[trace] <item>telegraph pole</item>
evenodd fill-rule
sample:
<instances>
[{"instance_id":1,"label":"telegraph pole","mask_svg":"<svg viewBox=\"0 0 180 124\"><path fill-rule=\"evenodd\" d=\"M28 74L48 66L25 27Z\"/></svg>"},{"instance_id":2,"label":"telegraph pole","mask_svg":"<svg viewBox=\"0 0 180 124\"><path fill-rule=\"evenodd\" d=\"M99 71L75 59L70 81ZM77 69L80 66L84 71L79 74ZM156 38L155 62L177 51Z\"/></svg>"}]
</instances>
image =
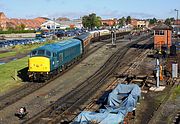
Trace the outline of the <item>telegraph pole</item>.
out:
<instances>
[{"instance_id":1,"label":"telegraph pole","mask_svg":"<svg viewBox=\"0 0 180 124\"><path fill-rule=\"evenodd\" d=\"M176 17L177 21L177 42L178 40L178 35L179 31L178 24L178 14L179 10L175 9L173 10L177 12L177 19Z\"/></svg>"},{"instance_id":2,"label":"telegraph pole","mask_svg":"<svg viewBox=\"0 0 180 124\"><path fill-rule=\"evenodd\" d=\"M178 11L180 10L174 9L177 13L177 18L176 18L178 22Z\"/></svg>"},{"instance_id":3,"label":"telegraph pole","mask_svg":"<svg viewBox=\"0 0 180 124\"><path fill-rule=\"evenodd\" d=\"M55 37L55 18L53 18L54 23L53 34Z\"/></svg>"}]
</instances>

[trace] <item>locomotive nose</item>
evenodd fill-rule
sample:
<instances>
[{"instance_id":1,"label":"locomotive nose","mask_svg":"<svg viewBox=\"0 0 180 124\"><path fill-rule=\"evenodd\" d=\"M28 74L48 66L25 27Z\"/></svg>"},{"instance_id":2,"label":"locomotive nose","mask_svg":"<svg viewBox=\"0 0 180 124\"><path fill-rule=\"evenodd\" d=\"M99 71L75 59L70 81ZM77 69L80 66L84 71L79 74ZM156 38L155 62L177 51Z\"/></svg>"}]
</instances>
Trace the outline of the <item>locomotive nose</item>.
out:
<instances>
[{"instance_id":1,"label":"locomotive nose","mask_svg":"<svg viewBox=\"0 0 180 124\"><path fill-rule=\"evenodd\" d=\"M32 72L49 72L50 70L50 59L45 57L31 57L33 58L29 58L29 70L27 71Z\"/></svg>"}]
</instances>

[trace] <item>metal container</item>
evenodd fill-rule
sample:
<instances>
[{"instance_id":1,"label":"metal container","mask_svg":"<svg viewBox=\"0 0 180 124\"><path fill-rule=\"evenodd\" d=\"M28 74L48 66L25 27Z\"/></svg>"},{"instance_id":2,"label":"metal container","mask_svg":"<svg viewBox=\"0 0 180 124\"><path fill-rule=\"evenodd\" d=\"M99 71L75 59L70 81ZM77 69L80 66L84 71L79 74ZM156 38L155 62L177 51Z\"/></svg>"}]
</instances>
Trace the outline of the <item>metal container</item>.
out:
<instances>
[{"instance_id":1,"label":"metal container","mask_svg":"<svg viewBox=\"0 0 180 124\"><path fill-rule=\"evenodd\" d=\"M178 76L178 64L177 63L173 63L172 66L172 78L177 78Z\"/></svg>"}]
</instances>

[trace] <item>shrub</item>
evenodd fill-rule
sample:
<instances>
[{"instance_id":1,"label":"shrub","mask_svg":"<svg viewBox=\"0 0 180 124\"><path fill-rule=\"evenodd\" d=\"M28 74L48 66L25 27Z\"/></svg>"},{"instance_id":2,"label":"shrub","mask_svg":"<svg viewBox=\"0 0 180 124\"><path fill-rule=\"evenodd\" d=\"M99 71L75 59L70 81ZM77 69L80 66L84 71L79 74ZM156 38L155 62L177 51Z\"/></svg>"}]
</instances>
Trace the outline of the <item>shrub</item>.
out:
<instances>
[{"instance_id":1,"label":"shrub","mask_svg":"<svg viewBox=\"0 0 180 124\"><path fill-rule=\"evenodd\" d=\"M18 33L34 33L36 31L32 30L10 30L4 31L0 30L0 34L5 34Z\"/></svg>"}]
</instances>

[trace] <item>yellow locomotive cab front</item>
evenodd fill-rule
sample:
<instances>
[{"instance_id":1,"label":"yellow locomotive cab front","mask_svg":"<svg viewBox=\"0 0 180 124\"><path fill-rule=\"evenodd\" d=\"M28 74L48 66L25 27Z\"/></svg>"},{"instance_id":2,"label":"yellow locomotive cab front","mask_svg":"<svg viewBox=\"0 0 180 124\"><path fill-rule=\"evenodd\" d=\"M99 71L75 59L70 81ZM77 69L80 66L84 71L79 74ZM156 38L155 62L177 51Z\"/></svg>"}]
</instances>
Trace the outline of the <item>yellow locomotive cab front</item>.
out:
<instances>
[{"instance_id":1,"label":"yellow locomotive cab front","mask_svg":"<svg viewBox=\"0 0 180 124\"><path fill-rule=\"evenodd\" d=\"M27 71L32 72L50 72L50 59L45 57L31 57L33 58L29 58L29 70Z\"/></svg>"}]
</instances>

